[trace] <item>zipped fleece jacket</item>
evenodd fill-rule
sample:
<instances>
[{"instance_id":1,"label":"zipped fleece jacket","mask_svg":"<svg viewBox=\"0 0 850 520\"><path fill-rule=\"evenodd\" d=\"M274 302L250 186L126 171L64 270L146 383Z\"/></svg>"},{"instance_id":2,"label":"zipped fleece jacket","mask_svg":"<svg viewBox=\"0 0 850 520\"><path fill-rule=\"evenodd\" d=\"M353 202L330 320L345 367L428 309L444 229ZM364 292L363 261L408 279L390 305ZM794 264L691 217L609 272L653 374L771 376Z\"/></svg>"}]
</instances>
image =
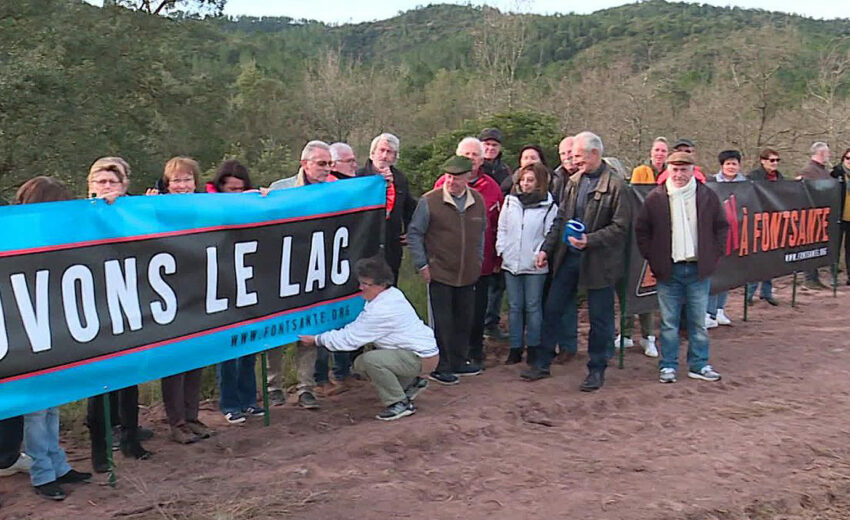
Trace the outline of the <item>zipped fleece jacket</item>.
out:
<instances>
[{"instance_id":1,"label":"zipped fleece jacket","mask_svg":"<svg viewBox=\"0 0 850 520\"><path fill-rule=\"evenodd\" d=\"M535 266L536 256L542 246L546 236L554 221L558 209L551 194L547 193L547 199L525 208L516 195L508 195L500 214L496 244L496 252L502 257L502 269L514 275L531 274L544 274L548 272L548 266L541 269Z\"/></svg>"}]
</instances>

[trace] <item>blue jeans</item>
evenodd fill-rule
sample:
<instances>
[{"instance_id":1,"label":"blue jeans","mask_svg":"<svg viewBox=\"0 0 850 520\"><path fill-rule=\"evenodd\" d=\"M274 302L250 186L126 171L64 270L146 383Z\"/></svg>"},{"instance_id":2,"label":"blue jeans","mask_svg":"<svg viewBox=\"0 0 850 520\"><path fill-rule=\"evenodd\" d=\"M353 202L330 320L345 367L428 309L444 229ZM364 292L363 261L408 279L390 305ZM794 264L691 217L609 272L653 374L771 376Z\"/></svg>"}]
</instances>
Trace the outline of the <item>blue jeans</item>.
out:
<instances>
[{"instance_id":1,"label":"blue jeans","mask_svg":"<svg viewBox=\"0 0 850 520\"><path fill-rule=\"evenodd\" d=\"M544 309L543 323L540 352L536 363L538 367L547 371L555 354L555 344L561 339L564 313L571 313L575 318L572 323L577 323L576 297L581 259L581 253L568 251L562 264L554 275ZM587 297L590 325L590 331L588 341L589 360L587 366L591 372L605 370L609 357L607 351L609 347L613 348L614 330L614 296L615 292L613 286L599 289L587 289Z\"/></svg>"},{"instance_id":2,"label":"blue jeans","mask_svg":"<svg viewBox=\"0 0 850 520\"><path fill-rule=\"evenodd\" d=\"M69 472L72 468L68 465L65 452L59 445L59 407L53 407L48 409L24 415L24 440L26 453L32 457L33 464L30 470L31 483L35 486L50 483Z\"/></svg>"},{"instance_id":3,"label":"blue jeans","mask_svg":"<svg viewBox=\"0 0 850 520\"><path fill-rule=\"evenodd\" d=\"M316 347L317 357L315 364L315 368L314 379L316 384L323 384L329 381L328 372L329 374L329 360L332 355L333 359L333 376L335 380L342 381L351 375L352 355L350 352L335 352L332 354L324 347Z\"/></svg>"},{"instance_id":4,"label":"blue jeans","mask_svg":"<svg viewBox=\"0 0 850 520\"><path fill-rule=\"evenodd\" d=\"M710 315L714 319L716 318L718 309L724 309L728 298L728 291L724 291L718 293L709 295L706 306L706 313ZM710 280L709 285L710 287Z\"/></svg>"},{"instance_id":5,"label":"blue jeans","mask_svg":"<svg viewBox=\"0 0 850 520\"><path fill-rule=\"evenodd\" d=\"M761 285L760 296L762 298L772 298L772 280L761 281ZM747 283L747 298L751 300L754 296L759 285L759 282Z\"/></svg>"},{"instance_id":6,"label":"blue jeans","mask_svg":"<svg viewBox=\"0 0 850 520\"><path fill-rule=\"evenodd\" d=\"M659 368L678 369L679 340L679 332L682 307L686 308L688 339L688 350L687 359L690 370L697 372L708 364L709 350L709 340L705 327L705 311L709 298L710 282L709 278L699 279L696 263L678 263L673 265L671 280L657 282L657 291L661 317L660 353Z\"/></svg>"},{"instance_id":7,"label":"blue jeans","mask_svg":"<svg viewBox=\"0 0 850 520\"><path fill-rule=\"evenodd\" d=\"M217 367L216 373L220 394L220 408L223 414L240 412L251 406L257 406L257 391L255 367L255 354L245 356L220 363Z\"/></svg>"},{"instance_id":8,"label":"blue jeans","mask_svg":"<svg viewBox=\"0 0 850 520\"><path fill-rule=\"evenodd\" d=\"M540 345L543 314L543 290L546 279L546 274L530 274L514 275L505 271L505 280L508 296L509 313L510 343L511 348L516 349L523 348L523 330L526 329L526 341L529 346L535 347Z\"/></svg>"}]
</instances>

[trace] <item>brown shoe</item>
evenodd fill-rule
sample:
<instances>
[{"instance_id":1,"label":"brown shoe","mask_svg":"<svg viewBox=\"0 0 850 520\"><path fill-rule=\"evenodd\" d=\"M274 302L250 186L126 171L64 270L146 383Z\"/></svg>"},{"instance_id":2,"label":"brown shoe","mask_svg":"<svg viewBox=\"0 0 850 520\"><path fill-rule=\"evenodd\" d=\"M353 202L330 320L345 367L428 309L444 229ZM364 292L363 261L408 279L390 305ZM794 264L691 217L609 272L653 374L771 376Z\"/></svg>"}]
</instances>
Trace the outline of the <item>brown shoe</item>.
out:
<instances>
[{"instance_id":1,"label":"brown shoe","mask_svg":"<svg viewBox=\"0 0 850 520\"><path fill-rule=\"evenodd\" d=\"M170 432L170 438L174 441L181 444L189 444L197 442L200 438L185 424L177 426L172 426Z\"/></svg>"},{"instance_id":2,"label":"brown shoe","mask_svg":"<svg viewBox=\"0 0 850 520\"><path fill-rule=\"evenodd\" d=\"M186 425L190 431L196 435L201 439L205 439L209 437L215 432L199 420L190 420L192 421L187 421Z\"/></svg>"},{"instance_id":3,"label":"brown shoe","mask_svg":"<svg viewBox=\"0 0 850 520\"><path fill-rule=\"evenodd\" d=\"M350 383L346 380L338 381L332 380L329 384L325 386L325 395L330 396L337 395L345 392L351 389Z\"/></svg>"}]
</instances>

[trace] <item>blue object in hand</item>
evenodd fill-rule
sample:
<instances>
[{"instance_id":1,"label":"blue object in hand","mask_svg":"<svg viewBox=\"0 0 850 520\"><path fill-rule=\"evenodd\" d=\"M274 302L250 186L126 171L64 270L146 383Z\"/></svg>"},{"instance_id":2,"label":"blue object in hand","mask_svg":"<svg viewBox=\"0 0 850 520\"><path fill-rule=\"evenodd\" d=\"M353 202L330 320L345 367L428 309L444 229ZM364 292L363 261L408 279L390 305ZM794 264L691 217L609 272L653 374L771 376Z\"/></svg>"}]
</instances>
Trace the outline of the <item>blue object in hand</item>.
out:
<instances>
[{"instance_id":1,"label":"blue object in hand","mask_svg":"<svg viewBox=\"0 0 850 520\"><path fill-rule=\"evenodd\" d=\"M575 219L571 219L566 223L562 239L562 241L572 248L577 249L569 242L568 237L572 237L579 240L586 231L586 226L579 220Z\"/></svg>"}]
</instances>

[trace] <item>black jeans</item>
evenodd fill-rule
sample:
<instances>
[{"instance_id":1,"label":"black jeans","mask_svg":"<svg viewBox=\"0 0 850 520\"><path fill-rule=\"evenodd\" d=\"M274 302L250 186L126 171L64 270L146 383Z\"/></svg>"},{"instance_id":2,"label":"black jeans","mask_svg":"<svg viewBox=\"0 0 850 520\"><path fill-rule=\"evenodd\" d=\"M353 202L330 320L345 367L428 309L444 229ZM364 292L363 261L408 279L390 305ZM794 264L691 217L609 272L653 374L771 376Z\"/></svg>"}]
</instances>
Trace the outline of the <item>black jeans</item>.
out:
<instances>
[{"instance_id":1,"label":"black jeans","mask_svg":"<svg viewBox=\"0 0 850 520\"><path fill-rule=\"evenodd\" d=\"M548 370L555 355L555 346L558 341L565 311L568 301L575 299L578 287L581 254L569 250L562 264L554 275L544 309L544 315L540 350L536 363L537 367ZM607 352L609 346L613 345L614 333L614 287L587 290L587 299L590 323L588 346L589 360L587 366L590 371L604 371L607 366L608 357Z\"/></svg>"},{"instance_id":2,"label":"black jeans","mask_svg":"<svg viewBox=\"0 0 850 520\"><path fill-rule=\"evenodd\" d=\"M483 337L485 325L485 321L488 308L489 291L492 286L498 283L499 274L482 275L474 287L475 295L474 310L472 318L469 340L469 356L470 360L476 363L482 363L484 358L483 345Z\"/></svg>"},{"instance_id":3,"label":"black jeans","mask_svg":"<svg viewBox=\"0 0 850 520\"><path fill-rule=\"evenodd\" d=\"M122 428L122 434L129 440L135 440L138 429L138 388L136 385L115 391L109 393L111 422L110 429L113 425L120 424ZM88 398L86 423L89 428L93 448L102 451L106 449L104 406L104 394Z\"/></svg>"},{"instance_id":4,"label":"black jeans","mask_svg":"<svg viewBox=\"0 0 850 520\"><path fill-rule=\"evenodd\" d=\"M17 416L0 421L0 469L4 469L10 467L16 462L20 455L23 438L23 431L24 423L23 416Z\"/></svg>"},{"instance_id":5,"label":"black jeans","mask_svg":"<svg viewBox=\"0 0 850 520\"><path fill-rule=\"evenodd\" d=\"M844 243L845 263L845 275L849 281L850 279L850 221L841 221L841 237Z\"/></svg>"},{"instance_id":6,"label":"black jeans","mask_svg":"<svg viewBox=\"0 0 850 520\"><path fill-rule=\"evenodd\" d=\"M439 361L436 372L451 373L466 363L468 357L470 332L474 310L475 296L475 285L456 287L450 286L432 280L428 286L428 292L429 314L439 350Z\"/></svg>"},{"instance_id":7,"label":"black jeans","mask_svg":"<svg viewBox=\"0 0 850 520\"><path fill-rule=\"evenodd\" d=\"M504 271L491 275L491 281L488 290L488 296L487 307L484 322L485 327L494 326L498 326L500 322L500 316L504 294L506 289L506 285Z\"/></svg>"}]
</instances>

